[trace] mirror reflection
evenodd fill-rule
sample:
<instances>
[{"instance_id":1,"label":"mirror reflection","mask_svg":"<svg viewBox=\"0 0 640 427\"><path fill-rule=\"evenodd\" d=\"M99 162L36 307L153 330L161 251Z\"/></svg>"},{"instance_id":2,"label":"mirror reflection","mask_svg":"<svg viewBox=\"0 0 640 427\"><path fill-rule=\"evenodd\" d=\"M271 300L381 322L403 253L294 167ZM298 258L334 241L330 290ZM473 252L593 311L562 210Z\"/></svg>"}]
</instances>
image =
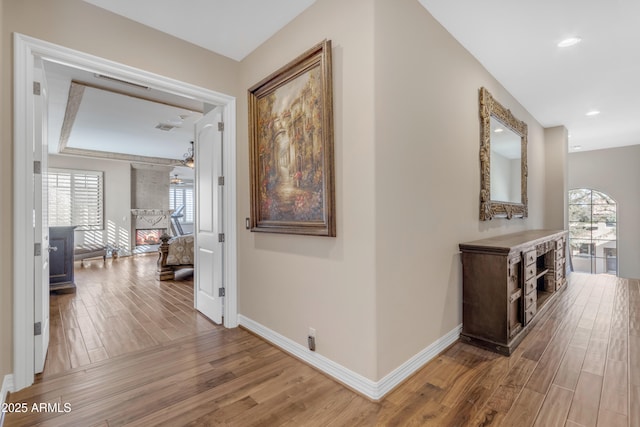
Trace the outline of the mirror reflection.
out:
<instances>
[{"instance_id":1,"label":"mirror reflection","mask_svg":"<svg viewBox=\"0 0 640 427\"><path fill-rule=\"evenodd\" d=\"M521 137L493 116L491 116L490 121L491 135L490 158L490 185L491 199L497 201L517 203L521 203Z\"/></svg>"}]
</instances>

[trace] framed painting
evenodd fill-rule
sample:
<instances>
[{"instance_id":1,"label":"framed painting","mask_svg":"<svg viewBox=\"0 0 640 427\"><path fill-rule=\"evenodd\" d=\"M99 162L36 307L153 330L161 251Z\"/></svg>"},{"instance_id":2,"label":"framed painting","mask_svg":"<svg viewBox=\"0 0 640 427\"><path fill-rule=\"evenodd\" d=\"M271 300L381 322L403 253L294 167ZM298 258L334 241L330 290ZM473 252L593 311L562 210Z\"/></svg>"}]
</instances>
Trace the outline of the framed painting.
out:
<instances>
[{"instance_id":1,"label":"framed painting","mask_svg":"<svg viewBox=\"0 0 640 427\"><path fill-rule=\"evenodd\" d=\"M333 143L333 128L331 42L324 40L250 89L248 93L249 119L251 214L251 231L325 236L336 237Z\"/></svg>"}]
</instances>

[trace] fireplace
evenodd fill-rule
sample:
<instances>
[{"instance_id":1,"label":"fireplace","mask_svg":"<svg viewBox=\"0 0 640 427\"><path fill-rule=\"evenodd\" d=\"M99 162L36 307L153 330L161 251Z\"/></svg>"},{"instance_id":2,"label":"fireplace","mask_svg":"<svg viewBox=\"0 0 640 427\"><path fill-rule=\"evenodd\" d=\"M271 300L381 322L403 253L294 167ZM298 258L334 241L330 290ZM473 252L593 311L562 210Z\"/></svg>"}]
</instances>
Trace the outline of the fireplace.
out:
<instances>
[{"instance_id":1,"label":"fireplace","mask_svg":"<svg viewBox=\"0 0 640 427\"><path fill-rule=\"evenodd\" d=\"M161 243L160 237L167 229L140 229L136 230L135 241L136 246L156 245Z\"/></svg>"},{"instance_id":2,"label":"fireplace","mask_svg":"<svg viewBox=\"0 0 640 427\"><path fill-rule=\"evenodd\" d=\"M133 226L135 234L135 243L136 247L147 247L153 245L160 245L160 236L168 231L170 224L170 220L171 210L151 209L132 209L133 221Z\"/></svg>"}]
</instances>

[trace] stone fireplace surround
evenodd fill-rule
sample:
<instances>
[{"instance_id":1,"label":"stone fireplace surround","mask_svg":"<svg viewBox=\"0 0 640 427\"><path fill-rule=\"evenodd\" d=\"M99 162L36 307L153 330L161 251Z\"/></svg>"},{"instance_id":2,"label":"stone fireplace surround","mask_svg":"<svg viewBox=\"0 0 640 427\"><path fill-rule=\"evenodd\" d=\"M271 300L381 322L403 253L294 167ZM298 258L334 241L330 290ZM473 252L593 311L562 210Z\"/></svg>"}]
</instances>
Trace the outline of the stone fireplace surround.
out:
<instances>
[{"instance_id":1,"label":"stone fireplace surround","mask_svg":"<svg viewBox=\"0 0 640 427\"><path fill-rule=\"evenodd\" d=\"M135 230L142 229L147 229L168 228L170 225L170 220L171 210L157 209L130 209L133 216L133 222Z\"/></svg>"},{"instance_id":2,"label":"stone fireplace surround","mask_svg":"<svg viewBox=\"0 0 640 427\"><path fill-rule=\"evenodd\" d=\"M170 216L172 212L169 208L169 180L172 167L156 165L131 163L132 173L131 177L132 185L131 225L132 231L132 243L134 247L145 252L153 249L153 245L136 245L135 238L138 230L156 230L160 229L168 233L171 227Z\"/></svg>"}]
</instances>

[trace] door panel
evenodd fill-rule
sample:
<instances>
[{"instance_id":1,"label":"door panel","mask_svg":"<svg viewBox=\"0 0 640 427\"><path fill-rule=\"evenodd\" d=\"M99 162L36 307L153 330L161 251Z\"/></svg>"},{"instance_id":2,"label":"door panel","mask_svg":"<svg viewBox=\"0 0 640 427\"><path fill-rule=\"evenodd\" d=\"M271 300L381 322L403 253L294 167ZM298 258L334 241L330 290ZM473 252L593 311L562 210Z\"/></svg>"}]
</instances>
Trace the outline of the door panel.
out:
<instances>
[{"instance_id":1,"label":"door panel","mask_svg":"<svg viewBox=\"0 0 640 427\"><path fill-rule=\"evenodd\" d=\"M218 130L218 124L221 120L221 114L222 108L218 107L205 115L196 125L195 157L196 195L195 250L195 268L194 273L196 308L206 316L217 323L222 323L222 298L218 294L218 289L223 287L222 255L223 243L219 241L219 235L223 229L222 217L220 213L222 209L222 188L218 183L218 177L222 175L222 132Z\"/></svg>"},{"instance_id":2,"label":"door panel","mask_svg":"<svg viewBox=\"0 0 640 427\"><path fill-rule=\"evenodd\" d=\"M34 161L40 161L40 173L34 173L34 240L36 244L40 243L40 256L35 256L34 269L34 320L36 324L40 323L40 334L34 336L34 367L35 373L43 372L49 341L49 249L48 206L48 186L47 182L48 156L47 131L48 127L47 106L47 87L41 59L36 58L34 66L34 80L40 83L40 95L34 94Z\"/></svg>"}]
</instances>

